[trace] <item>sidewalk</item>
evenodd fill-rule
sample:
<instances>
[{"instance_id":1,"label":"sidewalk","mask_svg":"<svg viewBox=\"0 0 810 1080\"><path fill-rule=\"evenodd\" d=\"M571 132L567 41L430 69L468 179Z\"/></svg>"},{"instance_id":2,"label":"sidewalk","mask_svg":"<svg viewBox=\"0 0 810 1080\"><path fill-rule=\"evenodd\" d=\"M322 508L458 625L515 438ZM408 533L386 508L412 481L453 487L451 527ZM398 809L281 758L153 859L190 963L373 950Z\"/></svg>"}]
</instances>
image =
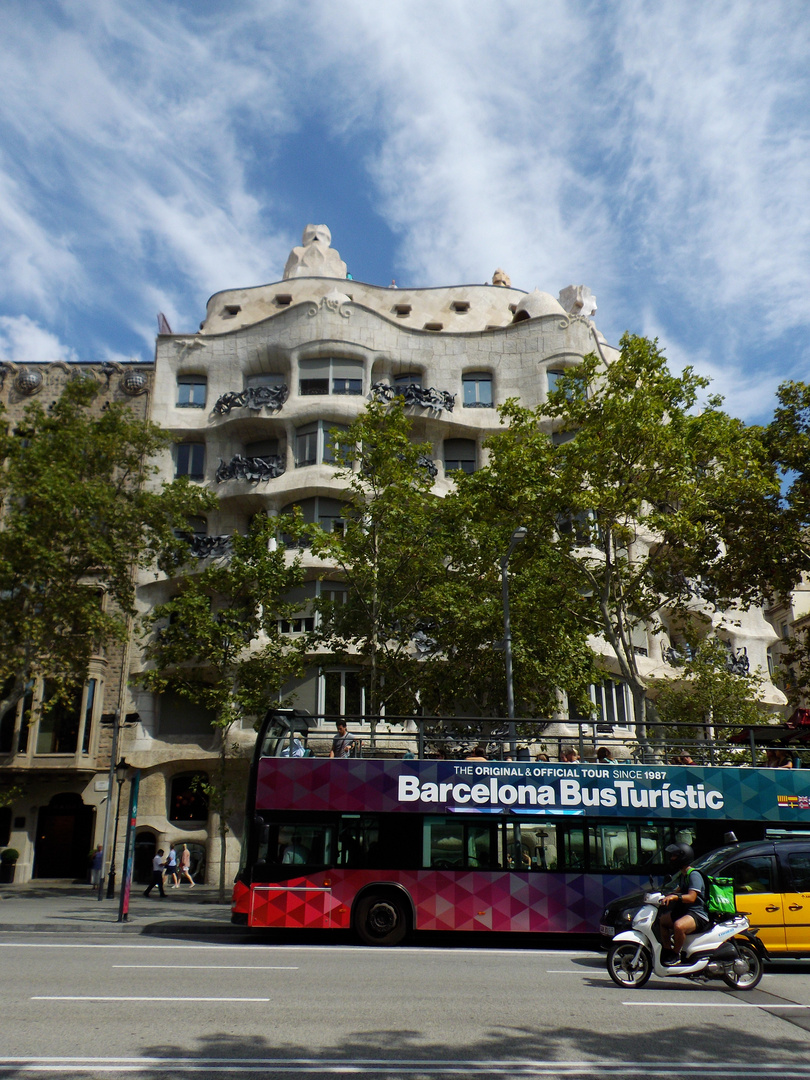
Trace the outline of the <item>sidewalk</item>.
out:
<instances>
[{"instance_id":1,"label":"sidewalk","mask_svg":"<svg viewBox=\"0 0 810 1080\"><path fill-rule=\"evenodd\" d=\"M0 933L127 933L161 935L193 934L246 936L246 928L230 923L230 900L220 904L216 887L203 885L167 888L164 900L155 890L148 898L143 895L144 885L134 885L131 892L127 922L118 923L119 898L98 900L97 891L89 886L46 881L0 886Z\"/></svg>"}]
</instances>

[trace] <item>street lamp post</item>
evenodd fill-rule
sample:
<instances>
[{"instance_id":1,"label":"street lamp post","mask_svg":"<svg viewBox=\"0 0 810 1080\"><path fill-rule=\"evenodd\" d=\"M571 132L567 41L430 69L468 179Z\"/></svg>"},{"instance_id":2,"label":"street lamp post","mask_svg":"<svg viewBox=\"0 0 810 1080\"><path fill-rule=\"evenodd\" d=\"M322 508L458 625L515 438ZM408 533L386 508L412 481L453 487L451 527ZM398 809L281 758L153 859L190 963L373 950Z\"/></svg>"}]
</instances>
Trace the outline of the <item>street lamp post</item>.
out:
<instances>
[{"instance_id":1,"label":"street lamp post","mask_svg":"<svg viewBox=\"0 0 810 1080\"><path fill-rule=\"evenodd\" d=\"M516 755L516 741L513 678L512 665L511 632L509 602L508 571L509 560L517 544L525 540L528 533L527 527L520 526L514 530L506 554L501 557L502 591L504 626L504 636L503 645L505 660L508 726L508 734L512 755Z\"/></svg>"},{"instance_id":2,"label":"street lamp post","mask_svg":"<svg viewBox=\"0 0 810 1080\"><path fill-rule=\"evenodd\" d=\"M115 767L115 777L118 784L115 822L112 852L107 889L107 899L113 899L115 894L115 868L117 837L119 828L120 812L121 789L129 770L129 766L123 756Z\"/></svg>"}]
</instances>

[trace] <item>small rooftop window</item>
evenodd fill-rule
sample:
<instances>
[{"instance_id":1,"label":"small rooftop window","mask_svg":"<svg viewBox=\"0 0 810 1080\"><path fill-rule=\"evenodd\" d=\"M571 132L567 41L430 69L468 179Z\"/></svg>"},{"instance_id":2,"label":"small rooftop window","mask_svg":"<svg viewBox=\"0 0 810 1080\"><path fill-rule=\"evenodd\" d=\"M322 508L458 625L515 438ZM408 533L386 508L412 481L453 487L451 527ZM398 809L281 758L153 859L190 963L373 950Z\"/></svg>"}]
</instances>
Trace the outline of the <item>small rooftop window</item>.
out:
<instances>
[{"instance_id":1,"label":"small rooftop window","mask_svg":"<svg viewBox=\"0 0 810 1080\"><path fill-rule=\"evenodd\" d=\"M233 317L237 315L241 310L241 305L232 304L230 305L225 305L223 311L223 317Z\"/></svg>"},{"instance_id":2,"label":"small rooftop window","mask_svg":"<svg viewBox=\"0 0 810 1080\"><path fill-rule=\"evenodd\" d=\"M426 322L423 327L425 330L436 331L441 331L443 328L443 323L439 322Z\"/></svg>"},{"instance_id":3,"label":"small rooftop window","mask_svg":"<svg viewBox=\"0 0 810 1080\"><path fill-rule=\"evenodd\" d=\"M412 312L412 304L402 303L400 304L395 304L393 308L394 311L398 317L406 317Z\"/></svg>"},{"instance_id":4,"label":"small rooftop window","mask_svg":"<svg viewBox=\"0 0 810 1080\"><path fill-rule=\"evenodd\" d=\"M292 294L276 294L275 299L275 303L280 306L289 306L292 302Z\"/></svg>"},{"instance_id":5,"label":"small rooftop window","mask_svg":"<svg viewBox=\"0 0 810 1080\"><path fill-rule=\"evenodd\" d=\"M452 309L457 313L465 313L469 311L470 307L470 302L465 300L456 300L451 303Z\"/></svg>"}]
</instances>

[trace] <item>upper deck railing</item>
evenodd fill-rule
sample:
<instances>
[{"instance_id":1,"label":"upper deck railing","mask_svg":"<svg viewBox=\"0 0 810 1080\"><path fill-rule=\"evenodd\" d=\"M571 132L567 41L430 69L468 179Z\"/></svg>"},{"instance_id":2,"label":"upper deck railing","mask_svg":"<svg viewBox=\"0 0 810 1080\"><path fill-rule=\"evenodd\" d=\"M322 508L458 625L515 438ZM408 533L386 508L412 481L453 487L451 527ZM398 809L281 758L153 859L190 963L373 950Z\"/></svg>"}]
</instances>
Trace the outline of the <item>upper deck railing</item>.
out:
<instances>
[{"instance_id":1,"label":"upper deck railing","mask_svg":"<svg viewBox=\"0 0 810 1080\"><path fill-rule=\"evenodd\" d=\"M260 729L258 749L261 756L330 756L339 721L345 721L348 739L337 745L337 756L461 760L571 761L594 762L793 767L810 766L810 724L794 720L758 725L713 724L704 726L646 724L643 744L633 725L621 726L591 719L517 719L513 726L504 718L453 717L448 718L312 715L294 709L271 710Z\"/></svg>"}]
</instances>

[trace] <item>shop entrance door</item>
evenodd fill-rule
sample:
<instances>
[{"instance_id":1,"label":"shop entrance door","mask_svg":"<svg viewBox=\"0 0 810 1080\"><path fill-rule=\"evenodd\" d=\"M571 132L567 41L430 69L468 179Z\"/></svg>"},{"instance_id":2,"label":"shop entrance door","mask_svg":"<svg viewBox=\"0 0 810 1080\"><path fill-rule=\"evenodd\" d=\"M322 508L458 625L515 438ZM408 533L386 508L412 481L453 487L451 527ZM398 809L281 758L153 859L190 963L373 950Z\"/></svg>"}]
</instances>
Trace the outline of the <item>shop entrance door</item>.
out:
<instances>
[{"instance_id":1,"label":"shop entrance door","mask_svg":"<svg viewBox=\"0 0 810 1080\"><path fill-rule=\"evenodd\" d=\"M48 806L40 808L38 814L33 877L38 878L64 878L83 881L89 880L89 860L93 842L96 808L84 805L80 794L67 792L53 796Z\"/></svg>"}]
</instances>

